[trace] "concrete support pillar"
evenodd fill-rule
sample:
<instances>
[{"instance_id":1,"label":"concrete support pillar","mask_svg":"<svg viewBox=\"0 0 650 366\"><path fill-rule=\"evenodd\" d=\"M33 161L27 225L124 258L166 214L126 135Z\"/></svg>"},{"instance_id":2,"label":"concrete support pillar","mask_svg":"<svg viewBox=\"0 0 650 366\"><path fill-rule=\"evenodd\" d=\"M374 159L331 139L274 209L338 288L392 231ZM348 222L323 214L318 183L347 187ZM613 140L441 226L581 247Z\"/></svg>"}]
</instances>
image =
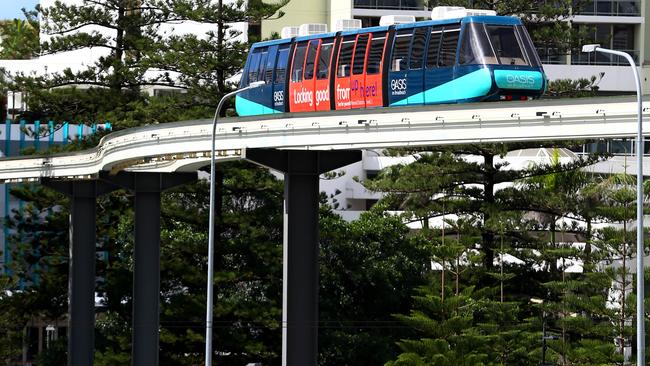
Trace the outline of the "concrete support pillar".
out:
<instances>
[{"instance_id":1,"label":"concrete support pillar","mask_svg":"<svg viewBox=\"0 0 650 366\"><path fill-rule=\"evenodd\" d=\"M123 172L113 176L102 173L101 179L111 183L135 192L135 231L133 289L132 359L132 365L137 366L143 365L154 366L159 365L159 316L160 270L160 215L161 211L160 196L164 190L196 180L196 173L129 173Z\"/></svg>"},{"instance_id":2,"label":"concrete support pillar","mask_svg":"<svg viewBox=\"0 0 650 366\"><path fill-rule=\"evenodd\" d=\"M318 304L319 270L318 256L319 250L318 217L319 191L319 175L323 173L361 160L361 151L306 151L246 150L246 158L254 162L283 172L285 181L285 217L283 299L283 365L294 366L318 365Z\"/></svg>"},{"instance_id":3,"label":"concrete support pillar","mask_svg":"<svg viewBox=\"0 0 650 366\"><path fill-rule=\"evenodd\" d=\"M69 289L68 324L68 366L92 366L94 353L95 297L96 229L96 197L114 189L114 187L94 180L86 181L43 181L44 184L69 196L70 200L70 227Z\"/></svg>"},{"instance_id":4,"label":"concrete support pillar","mask_svg":"<svg viewBox=\"0 0 650 366\"><path fill-rule=\"evenodd\" d=\"M135 236L133 286L133 330L132 334L133 354L132 365L158 365L159 357L159 336L158 332L159 326L160 258L160 190L135 189Z\"/></svg>"}]
</instances>

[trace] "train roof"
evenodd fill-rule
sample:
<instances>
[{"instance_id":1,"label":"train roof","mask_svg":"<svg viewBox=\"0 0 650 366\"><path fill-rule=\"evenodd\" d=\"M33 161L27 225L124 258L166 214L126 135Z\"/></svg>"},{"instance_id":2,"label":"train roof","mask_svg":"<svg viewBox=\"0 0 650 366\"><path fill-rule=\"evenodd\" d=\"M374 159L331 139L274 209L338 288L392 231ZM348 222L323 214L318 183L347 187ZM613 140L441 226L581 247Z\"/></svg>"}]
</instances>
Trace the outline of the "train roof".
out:
<instances>
[{"instance_id":1,"label":"train roof","mask_svg":"<svg viewBox=\"0 0 650 366\"><path fill-rule=\"evenodd\" d=\"M265 47L274 45L289 44L292 40L299 41L305 41L324 38L333 37L340 33L343 36L354 35L362 33L368 33L382 31L388 31L392 26L396 29L404 29L436 25L443 25L447 24L476 22L481 23L511 25L521 25L521 19L511 16L496 16L486 15L484 16L471 16L459 18L419 21L419 22L400 24L389 26L379 26L336 32L331 32L291 38L270 40L266 41L258 42L252 45L252 49L254 48Z\"/></svg>"},{"instance_id":2,"label":"train roof","mask_svg":"<svg viewBox=\"0 0 650 366\"><path fill-rule=\"evenodd\" d=\"M467 23L472 22L507 25L518 25L522 24L520 19L512 16L495 16L488 15L484 16L471 16L459 18L455 18L436 20L429 20L395 25L395 29L404 29L435 25L441 25L459 23Z\"/></svg>"}]
</instances>

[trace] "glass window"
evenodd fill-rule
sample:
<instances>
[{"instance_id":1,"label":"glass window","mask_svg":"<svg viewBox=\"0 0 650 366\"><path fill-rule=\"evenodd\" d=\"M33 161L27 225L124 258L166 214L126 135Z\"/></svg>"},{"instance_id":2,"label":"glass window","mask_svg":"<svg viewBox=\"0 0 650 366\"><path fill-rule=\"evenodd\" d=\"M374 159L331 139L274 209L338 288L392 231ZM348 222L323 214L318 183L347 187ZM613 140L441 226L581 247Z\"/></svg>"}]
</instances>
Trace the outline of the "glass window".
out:
<instances>
[{"instance_id":1,"label":"glass window","mask_svg":"<svg viewBox=\"0 0 650 366\"><path fill-rule=\"evenodd\" d=\"M525 27L520 25L516 26L523 44L525 51L528 56L528 61L529 59L531 65L536 67L541 66L541 62L538 55L537 51L534 47L534 45L530 36Z\"/></svg>"},{"instance_id":2,"label":"glass window","mask_svg":"<svg viewBox=\"0 0 650 366\"><path fill-rule=\"evenodd\" d=\"M456 56L456 52L459 38L460 30L458 26L454 26L450 27L445 27L443 33L440 49L439 56L439 66L444 67L449 67L455 65Z\"/></svg>"},{"instance_id":3,"label":"glass window","mask_svg":"<svg viewBox=\"0 0 650 366\"><path fill-rule=\"evenodd\" d=\"M613 24L612 48L616 50L621 50L630 51L634 50L634 25L628 24Z\"/></svg>"},{"instance_id":4,"label":"glass window","mask_svg":"<svg viewBox=\"0 0 650 366\"><path fill-rule=\"evenodd\" d=\"M385 32L380 34L373 34L370 44L370 49L368 53L368 58L366 68L366 74L379 74L381 71L381 62L383 54L386 37Z\"/></svg>"},{"instance_id":5,"label":"glass window","mask_svg":"<svg viewBox=\"0 0 650 366\"><path fill-rule=\"evenodd\" d=\"M258 80L257 77L261 54L261 49L255 49L251 58L251 61L249 66L248 79L248 84L249 84Z\"/></svg>"},{"instance_id":6,"label":"glass window","mask_svg":"<svg viewBox=\"0 0 650 366\"><path fill-rule=\"evenodd\" d=\"M423 67L424 49L425 49L426 37L428 32L428 28L424 27L420 27L415 30L411 48L410 69L420 69Z\"/></svg>"},{"instance_id":7,"label":"glass window","mask_svg":"<svg viewBox=\"0 0 650 366\"><path fill-rule=\"evenodd\" d=\"M391 66L391 71L401 71L406 70L408 66L409 54L409 49L411 41L412 35L412 29L407 29L398 31L395 37L394 46L392 51Z\"/></svg>"},{"instance_id":8,"label":"glass window","mask_svg":"<svg viewBox=\"0 0 650 366\"><path fill-rule=\"evenodd\" d=\"M304 80L309 80L313 79L315 62L319 41L311 41L308 48L306 61L304 75Z\"/></svg>"},{"instance_id":9,"label":"glass window","mask_svg":"<svg viewBox=\"0 0 650 366\"><path fill-rule=\"evenodd\" d=\"M307 47L307 42L300 42L297 46L295 50L292 65L292 69L291 82L297 82L302 81L304 61Z\"/></svg>"},{"instance_id":10,"label":"glass window","mask_svg":"<svg viewBox=\"0 0 650 366\"><path fill-rule=\"evenodd\" d=\"M488 25L486 28L493 48L501 64L518 65L527 65L528 63L525 58L518 40L514 31L514 27L510 26L494 26Z\"/></svg>"},{"instance_id":11,"label":"glass window","mask_svg":"<svg viewBox=\"0 0 650 366\"><path fill-rule=\"evenodd\" d=\"M470 23L465 26L463 34L459 56L459 62L461 65L484 64L497 64L499 63L491 47L483 24L477 23Z\"/></svg>"},{"instance_id":12,"label":"glass window","mask_svg":"<svg viewBox=\"0 0 650 366\"><path fill-rule=\"evenodd\" d=\"M427 51L427 68L434 68L438 66L438 56L439 50L442 34L442 27L433 27L429 40Z\"/></svg>"},{"instance_id":13,"label":"glass window","mask_svg":"<svg viewBox=\"0 0 650 366\"><path fill-rule=\"evenodd\" d=\"M331 56L333 48L333 39L329 38L322 41L318 58L317 71L317 79L327 79L329 76L329 72Z\"/></svg>"},{"instance_id":14,"label":"glass window","mask_svg":"<svg viewBox=\"0 0 650 366\"><path fill-rule=\"evenodd\" d=\"M266 63L264 80L266 84L268 84L272 83L273 73L275 67L275 63L277 59L277 50L276 50L272 53L270 53Z\"/></svg>"},{"instance_id":15,"label":"glass window","mask_svg":"<svg viewBox=\"0 0 650 366\"><path fill-rule=\"evenodd\" d=\"M286 67L288 62L289 52L289 45L284 45L280 47L278 53L278 57L275 72L275 83L280 84L285 82Z\"/></svg>"},{"instance_id":16,"label":"glass window","mask_svg":"<svg viewBox=\"0 0 650 366\"><path fill-rule=\"evenodd\" d=\"M340 47L338 60L337 67L337 77L350 77L350 70L352 55L353 50L355 41L355 36L345 36Z\"/></svg>"},{"instance_id":17,"label":"glass window","mask_svg":"<svg viewBox=\"0 0 650 366\"><path fill-rule=\"evenodd\" d=\"M266 49L265 48L262 53L260 60L258 74L258 80L264 80L265 76L266 65L268 57L268 53Z\"/></svg>"},{"instance_id":18,"label":"glass window","mask_svg":"<svg viewBox=\"0 0 650 366\"><path fill-rule=\"evenodd\" d=\"M364 63L366 56L366 52L369 36L368 34L358 35L356 47L354 55L353 70L353 74L357 75L363 73L364 67Z\"/></svg>"}]
</instances>

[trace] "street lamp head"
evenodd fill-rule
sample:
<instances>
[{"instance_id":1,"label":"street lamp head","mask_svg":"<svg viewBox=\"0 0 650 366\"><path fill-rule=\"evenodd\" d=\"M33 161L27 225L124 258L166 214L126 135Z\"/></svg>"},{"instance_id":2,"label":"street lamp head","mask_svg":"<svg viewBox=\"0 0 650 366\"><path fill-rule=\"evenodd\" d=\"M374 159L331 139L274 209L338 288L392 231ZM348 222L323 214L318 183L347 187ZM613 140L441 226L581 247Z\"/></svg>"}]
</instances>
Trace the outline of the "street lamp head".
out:
<instances>
[{"instance_id":1,"label":"street lamp head","mask_svg":"<svg viewBox=\"0 0 650 366\"><path fill-rule=\"evenodd\" d=\"M541 304L545 301L543 299L535 298L531 298L530 301L532 303L537 304Z\"/></svg>"},{"instance_id":2,"label":"street lamp head","mask_svg":"<svg viewBox=\"0 0 650 366\"><path fill-rule=\"evenodd\" d=\"M588 45L583 45L582 50L582 52L588 53L595 52L598 47L599 49L600 45L601 44L586 44Z\"/></svg>"}]
</instances>

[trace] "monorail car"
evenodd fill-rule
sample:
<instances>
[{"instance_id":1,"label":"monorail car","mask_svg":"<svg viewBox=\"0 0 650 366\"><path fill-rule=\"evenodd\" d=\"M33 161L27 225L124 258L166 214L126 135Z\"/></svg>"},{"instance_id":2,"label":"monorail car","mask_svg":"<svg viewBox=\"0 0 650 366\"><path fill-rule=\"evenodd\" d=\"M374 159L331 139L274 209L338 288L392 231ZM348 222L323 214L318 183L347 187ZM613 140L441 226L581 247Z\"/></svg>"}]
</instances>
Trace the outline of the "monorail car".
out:
<instances>
[{"instance_id":1,"label":"monorail car","mask_svg":"<svg viewBox=\"0 0 650 366\"><path fill-rule=\"evenodd\" d=\"M420 22L368 28L261 42L252 45L239 86L244 87L255 81L265 80L265 85L239 93L236 98L236 111L241 116L293 112L300 112L466 102L502 100L521 100L540 97L545 90L547 82L538 56L529 35L518 18L504 16L470 16L461 18Z\"/></svg>"}]
</instances>

